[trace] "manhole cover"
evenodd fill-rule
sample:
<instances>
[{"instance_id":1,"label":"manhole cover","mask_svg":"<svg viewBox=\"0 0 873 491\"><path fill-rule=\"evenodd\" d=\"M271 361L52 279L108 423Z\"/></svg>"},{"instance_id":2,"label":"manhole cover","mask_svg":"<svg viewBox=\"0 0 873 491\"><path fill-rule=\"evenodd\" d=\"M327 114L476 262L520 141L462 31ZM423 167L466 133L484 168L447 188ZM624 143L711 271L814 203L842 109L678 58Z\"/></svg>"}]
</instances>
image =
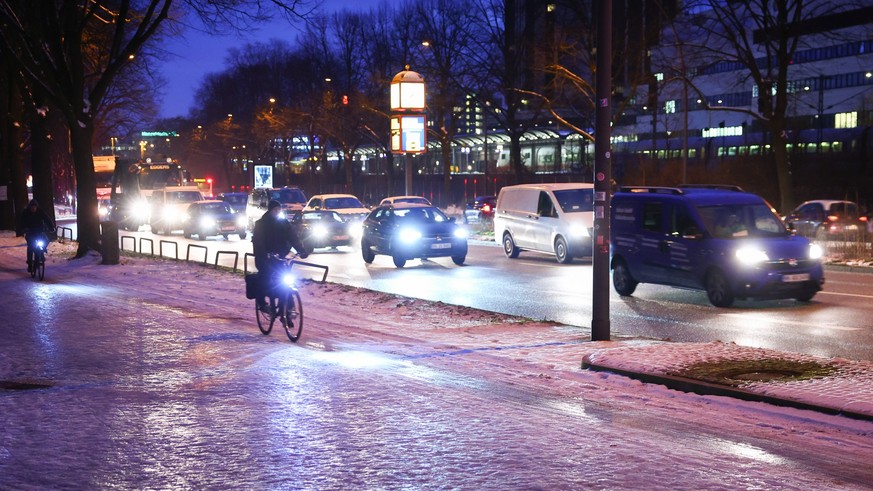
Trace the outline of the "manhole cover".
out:
<instances>
[{"instance_id":1,"label":"manhole cover","mask_svg":"<svg viewBox=\"0 0 873 491\"><path fill-rule=\"evenodd\" d=\"M0 380L0 390L18 391L23 390L32 390L48 388L53 386L50 384L34 382L8 381L4 381Z\"/></svg>"},{"instance_id":2,"label":"manhole cover","mask_svg":"<svg viewBox=\"0 0 873 491\"><path fill-rule=\"evenodd\" d=\"M787 370L769 370L765 371L755 371L736 373L727 373L723 374L724 377L736 380L747 381L759 381L763 382L777 380L788 379L798 377L802 374L801 373Z\"/></svg>"}]
</instances>

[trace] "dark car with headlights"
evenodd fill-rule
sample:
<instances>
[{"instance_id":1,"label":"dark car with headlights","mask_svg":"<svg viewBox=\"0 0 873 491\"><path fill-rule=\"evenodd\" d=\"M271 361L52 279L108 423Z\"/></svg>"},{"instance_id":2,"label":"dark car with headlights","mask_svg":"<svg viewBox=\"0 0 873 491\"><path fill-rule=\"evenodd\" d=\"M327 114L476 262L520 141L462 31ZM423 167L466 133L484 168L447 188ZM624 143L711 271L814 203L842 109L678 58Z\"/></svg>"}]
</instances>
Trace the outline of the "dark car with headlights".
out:
<instances>
[{"instance_id":1,"label":"dark car with headlights","mask_svg":"<svg viewBox=\"0 0 873 491\"><path fill-rule=\"evenodd\" d=\"M226 202L227 202L233 210L245 215L249 194L244 192L227 192L225 193L220 193L215 199Z\"/></svg>"},{"instance_id":2,"label":"dark car with headlights","mask_svg":"<svg viewBox=\"0 0 873 491\"><path fill-rule=\"evenodd\" d=\"M362 257L366 263L372 263L377 254L392 256L395 266L402 268L408 260L416 258L450 257L455 264L460 265L464 263L468 251L466 231L436 207L412 204L378 206L374 209L363 222L361 245Z\"/></svg>"},{"instance_id":3,"label":"dark car with headlights","mask_svg":"<svg viewBox=\"0 0 873 491\"><path fill-rule=\"evenodd\" d=\"M312 253L315 249L328 247L333 248L352 245L352 236L349 229L350 224L340 216L337 212L329 210L297 212L290 219L292 226L303 243L307 253Z\"/></svg>"},{"instance_id":4,"label":"dark car with headlights","mask_svg":"<svg viewBox=\"0 0 873 491\"><path fill-rule=\"evenodd\" d=\"M234 211L227 202L216 200L204 200L191 203L187 209L183 227L185 236L189 238L196 234L201 241L210 236L222 235L226 240L230 234L238 234L241 239L245 239L247 235L246 228L247 222L245 214Z\"/></svg>"},{"instance_id":5,"label":"dark car with headlights","mask_svg":"<svg viewBox=\"0 0 873 491\"><path fill-rule=\"evenodd\" d=\"M464 219L466 223L481 223L493 219L497 200L497 196L492 195L488 196L478 196L467 203L464 212Z\"/></svg>"},{"instance_id":6,"label":"dark car with headlights","mask_svg":"<svg viewBox=\"0 0 873 491\"><path fill-rule=\"evenodd\" d=\"M631 296L638 283L650 283L705 290L711 303L718 307L730 307L736 298L765 299L795 298L799 301L809 301L824 285L821 248L807 239L791 233L769 204L759 196L744 192L736 186L699 185L674 188L660 187L621 187L611 200L611 264L614 288L621 296Z\"/></svg>"}]
</instances>

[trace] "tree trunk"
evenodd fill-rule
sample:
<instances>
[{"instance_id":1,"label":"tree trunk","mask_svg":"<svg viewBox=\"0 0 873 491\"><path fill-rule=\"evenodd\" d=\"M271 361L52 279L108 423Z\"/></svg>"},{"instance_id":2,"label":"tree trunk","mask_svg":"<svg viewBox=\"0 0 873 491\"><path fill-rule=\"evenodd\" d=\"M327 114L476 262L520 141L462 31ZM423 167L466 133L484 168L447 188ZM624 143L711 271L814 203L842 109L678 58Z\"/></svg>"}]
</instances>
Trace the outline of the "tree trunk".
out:
<instances>
[{"instance_id":1,"label":"tree trunk","mask_svg":"<svg viewBox=\"0 0 873 491\"><path fill-rule=\"evenodd\" d=\"M453 161L452 160L451 139L447 137L441 143L441 149L443 164L443 186L442 207L445 208L451 204L451 169Z\"/></svg>"},{"instance_id":2,"label":"tree trunk","mask_svg":"<svg viewBox=\"0 0 873 491\"><path fill-rule=\"evenodd\" d=\"M7 115L0 130L0 186L7 186L7 202L0 201L0 228L13 230L17 228L20 214L26 206L27 201L26 178L19 142L21 141L21 125L16 123L21 120L21 96L19 91L20 87L10 71L3 71L2 82L3 92L0 96L0 111Z\"/></svg>"},{"instance_id":3,"label":"tree trunk","mask_svg":"<svg viewBox=\"0 0 873 491\"><path fill-rule=\"evenodd\" d=\"M101 252L99 237L99 222L97 210L96 179L91 148L93 129L89 122L78 125L70 125L70 138L76 175L77 216L78 237L79 245L76 257L84 257L89 250Z\"/></svg>"},{"instance_id":4,"label":"tree trunk","mask_svg":"<svg viewBox=\"0 0 873 491\"><path fill-rule=\"evenodd\" d=\"M521 153L520 134L515 131L510 131L510 157L511 165L514 171L516 179L516 184L524 183L524 177L525 173L524 164L521 157Z\"/></svg>"},{"instance_id":5,"label":"tree trunk","mask_svg":"<svg viewBox=\"0 0 873 491\"><path fill-rule=\"evenodd\" d=\"M55 218L50 142L47 127L46 114L42 114L38 111L32 111L30 121L31 161L31 170L33 186L33 196L39 204L41 208L54 222ZM34 90L34 102L37 108L43 107L44 101Z\"/></svg>"},{"instance_id":6,"label":"tree trunk","mask_svg":"<svg viewBox=\"0 0 873 491\"><path fill-rule=\"evenodd\" d=\"M772 144L780 201L780 212L784 214L790 213L794 209L793 186L791 170L791 166L787 150L787 141L782 121L778 119L771 120Z\"/></svg>"}]
</instances>

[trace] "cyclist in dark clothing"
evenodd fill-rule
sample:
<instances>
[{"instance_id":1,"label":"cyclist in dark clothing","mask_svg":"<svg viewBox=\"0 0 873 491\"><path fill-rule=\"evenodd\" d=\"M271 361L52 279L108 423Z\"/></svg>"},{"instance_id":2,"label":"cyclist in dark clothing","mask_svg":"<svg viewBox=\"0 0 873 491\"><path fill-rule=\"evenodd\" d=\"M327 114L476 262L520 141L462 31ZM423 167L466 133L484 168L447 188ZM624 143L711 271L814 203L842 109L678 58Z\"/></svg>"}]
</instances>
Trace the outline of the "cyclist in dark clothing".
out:
<instances>
[{"instance_id":1,"label":"cyclist in dark clothing","mask_svg":"<svg viewBox=\"0 0 873 491\"><path fill-rule=\"evenodd\" d=\"M308 256L301 241L289 222L282 213L282 204L275 200L271 200L268 205L268 210L255 224L252 237L253 251L255 258L255 263L262 281L268 282L272 276L274 266L268 259L270 254L275 254L283 258L293 249L303 258ZM258 295L258 306L264 306L263 296Z\"/></svg>"},{"instance_id":2,"label":"cyclist in dark clothing","mask_svg":"<svg viewBox=\"0 0 873 491\"><path fill-rule=\"evenodd\" d=\"M27 207L22 213L17 231L17 236L24 236L27 243L27 260L28 272L32 272L34 251L36 240L41 239L47 243L49 232L54 232L55 226L51 219L39 206L38 202L33 198L29 203Z\"/></svg>"}]
</instances>

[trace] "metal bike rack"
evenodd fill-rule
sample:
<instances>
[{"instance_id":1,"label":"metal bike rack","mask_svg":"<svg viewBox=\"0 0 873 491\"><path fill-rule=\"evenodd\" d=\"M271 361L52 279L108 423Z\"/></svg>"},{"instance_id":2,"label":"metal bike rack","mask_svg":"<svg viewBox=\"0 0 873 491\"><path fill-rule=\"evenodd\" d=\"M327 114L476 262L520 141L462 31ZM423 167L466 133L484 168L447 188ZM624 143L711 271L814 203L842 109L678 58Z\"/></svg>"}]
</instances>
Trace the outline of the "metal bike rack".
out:
<instances>
[{"instance_id":1,"label":"metal bike rack","mask_svg":"<svg viewBox=\"0 0 873 491\"><path fill-rule=\"evenodd\" d=\"M132 236L121 236L120 239L120 246L123 251L124 247L125 239L130 239L133 244L132 252L137 252L136 243L136 237Z\"/></svg>"},{"instance_id":2,"label":"metal bike rack","mask_svg":"<svg viewBox=\"0 0 873 491\"><path fill-rule=\"evenodd\" d=\"M177 243L173 241L164 240L160 240L159 243L159 252L161 257L164 257L163 249L163 245L166 244L171 244L174 246L175 252L175 259L179 261L179 252L178 243Z\"/></svg>"},{"instance_id":3,"label":"metal bike rack","mask_svg":"<svg viewBox=\"0 0 873 491\"><path fill-rule=\"evenodd\" d=\"M185 261L190 261L191 252L192 248L198 248L204 250L204 255L202 263L204 266L207 262L208 254L208 249L206 246L195 244L188 244L187 248L186 253Z\"/></svg>"},{"instance_id":4,"label":"metal bike rack","mask_svg":"<svg viewBox=\"0 0 873 491\"><path fill-rule=\"evenodd\" d=\"M237 251L217 251L215 259L215 266L218 268L219 258L222 254L233 255L234 257L234 263L233 270L236 271L238 263L239 255Z\"/></svg>"},{"instance_id":5,"label":"metal bike rack","mask_svg":"<svg viewBox=\"0 0 873 491\"><path fill-rule=\"evenodd\" d=\"M141 238L140 239L140 244L139 248L141 253L144 253L143 242L148 242L150 247L150 255L154 257L154 242L152 239L143 237Z\"/></svg>"},{"instance_id":6,"label":"metal bike rack","mask_svg":"<svg viewBox=\"0 0 873 491\"><path fill-rule=\"evenodd\" d=\"M324 282L328 274L329 266L312 263L301 261L295 259L290 261L290 267L293 269L294 265L299 265L304 267L308 267L316 269L320 269L324 270L322 279L319 281Z\"/></svg>"}]
</instances>

